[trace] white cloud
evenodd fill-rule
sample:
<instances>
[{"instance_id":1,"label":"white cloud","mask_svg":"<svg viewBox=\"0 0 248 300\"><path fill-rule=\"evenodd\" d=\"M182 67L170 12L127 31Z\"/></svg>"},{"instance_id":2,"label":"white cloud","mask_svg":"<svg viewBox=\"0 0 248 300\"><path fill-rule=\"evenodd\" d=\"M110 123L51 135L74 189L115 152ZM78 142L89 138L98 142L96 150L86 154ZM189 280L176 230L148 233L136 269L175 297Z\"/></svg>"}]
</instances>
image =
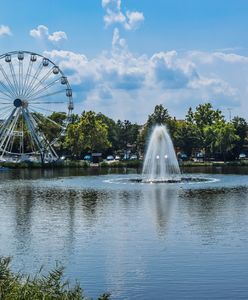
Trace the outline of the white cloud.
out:
<instances>
[{"instance_id":1,"label":"white cloud","mask_svg":"<svg viewBox=\"0 0 248 300\"><path fill-rule=\"evenodd\" d=\"M138 28L140 24L144 21L144 17L143 13L135 11L127 11L126 16L127 16L127 20L125 24L124 25L127 30L130 30Z\"/></svg>"},{"instance_id":2,"label":"white cloud","mask_svg":"<svg viewBox=\"0 0 248 300\"><path fill-rule=\"evenodd\" d=\"M197 55L190 53L179 54L175 51L162 52L156 53L149 57L145 55L135 55L128 50L127 42L121 37L118 29L116 27L112 41L112 51L104 53L91 59L82 54L68 51L61 51L55 50L43 53L57 63L68 77L74 91L75 105L75 110L80 113L82 109L100 111L113 118L129 119L141 123L145 122L147 115L151 113L155 105L161 103L168 108L170 113L179 118L184 117L189 106L195 106L202 102L209 101L216 107L225 110L230 107L234 108L233 114L246 115L246 100L248 96L248 57L232 55L227 56L223 53L202 53ZM243 67L239 68L242 60Z\"/></svg>"},{"instance_id":3,"label":"white cloud","mask_svg":"<svg viewBox=\"0 0 248 300\"><path fill-rule=\"evenodd\" d=\"M34 29L30 30L30 36L32 36L34 38L41 38L39 39L47 37L49 34L48 27L47 27L44 25L40 25L36 28L38 29Z\"/></svg>"},{"instance_id":4,"label":"white cloud","mask_svg":"<svg viewBox=\"0 0 248 300\"><path fill-rule=\"evenodd\" d=\"M123 12L121 9L121 0L102 0L102 7L104 8L105 12L104 20L105 26L115 25L117 24L121 25L127 30L133 30L139 27L140 25L144 20L144 16L142 12L135 11L131 11Z\"/></svg>"},{"instance_id":5,"label":"white cloud","mask_svg":"<svg viewBox=\"0 0 248 300\"><path fill-rule=\"evenodd\" d=\"M55 32L48 36L48 39L53 42L60 42L58 41L65 39L66 41L67 37L67 36L65 32L61 31L56 31L58 32Z\"/></svg>"},{"instance_id":6,"label":"white cloud","mask_svg":"<svg viewBox=\"0 0 248 300\"><path fill-rule=\"evenodd\" d=\"M127 45L126 40L120 37L119 29L115 27L112 40L112 47L113 51L119 50L124 51L122 50L127 49Z\"/></svg>"},{"instance_id":7,"label":"white cloud","mask_svg":"<svg viewBox=\"0 0 248 300\"><path fill-rule=\"evenodd\" d=\"M11 36L12 34L12 33L9 27L5 25L0 25L0 37L3 36Z\"/></svg>"},{"instance_id":8,"label":"white cloud","mask_svg":"<svg viewBox=\"0 0 248 300\"><path fill-rule=\"evenodd\" d=\"M49 30L47 26L43 25L40 25L36 28L38 29L34 29L30 30L30 36L31 36L36 39L40 39L47 40L53 43L57 43L61 41L62 40L66 40L67 38L67 37L66 33L62 31L58 31L54 32L51 34L49 34Z\"/></svg>"}]
</instances>

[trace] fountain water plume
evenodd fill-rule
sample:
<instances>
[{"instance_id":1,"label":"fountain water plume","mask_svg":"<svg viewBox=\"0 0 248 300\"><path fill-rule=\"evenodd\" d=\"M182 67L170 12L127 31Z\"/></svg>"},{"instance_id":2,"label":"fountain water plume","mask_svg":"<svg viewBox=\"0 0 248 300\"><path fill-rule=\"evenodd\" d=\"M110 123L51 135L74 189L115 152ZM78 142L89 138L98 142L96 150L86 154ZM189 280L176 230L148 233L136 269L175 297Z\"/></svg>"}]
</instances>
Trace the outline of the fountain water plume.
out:
<instances>
[{"instance_id":1,"label":"fountain water plume","mask_svg":"<svg viewBox=\"0 0 248 300\"><path fill-rule=\"evenodd\" d=\"M143 182L172 182L181 180L181 174L179 166L172 141L165 125L157 125L153 130L149 142L147 150L144 161L142 174Z\"/></svg>"}]
</instances>

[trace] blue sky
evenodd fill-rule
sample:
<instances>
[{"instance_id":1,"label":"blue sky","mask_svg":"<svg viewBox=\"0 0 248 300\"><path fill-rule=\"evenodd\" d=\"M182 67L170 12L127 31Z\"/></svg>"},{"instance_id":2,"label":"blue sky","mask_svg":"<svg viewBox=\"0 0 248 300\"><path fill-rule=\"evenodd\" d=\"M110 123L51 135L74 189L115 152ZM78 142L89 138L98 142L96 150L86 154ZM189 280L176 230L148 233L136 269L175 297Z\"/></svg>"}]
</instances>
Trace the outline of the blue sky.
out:
<instances>
[{"instance_id":1,"label":"blue sky","mask_svg":"<svg viewBox=\"0 0 248 300\"><path fill-rule=\"evenodd\" d=\"M247 117L246 108L248 73L248 43L247 39L248 11L248 1L244 0L155 0L79 0L65 1L51 0L35 1L25 0L21 1L1 1L0 22L0 44L2 53L22 49L45 54L55 60L68 75L74 90L75 110L92 109L105 113L114 118L131 119L132 121L143 122L156 104L163 103L172 114L180 118L184 116L189 105L195 106L200 102L209 101L226 113L228 108L232 108L232 113Z\"/></svg>"}]
</instances>

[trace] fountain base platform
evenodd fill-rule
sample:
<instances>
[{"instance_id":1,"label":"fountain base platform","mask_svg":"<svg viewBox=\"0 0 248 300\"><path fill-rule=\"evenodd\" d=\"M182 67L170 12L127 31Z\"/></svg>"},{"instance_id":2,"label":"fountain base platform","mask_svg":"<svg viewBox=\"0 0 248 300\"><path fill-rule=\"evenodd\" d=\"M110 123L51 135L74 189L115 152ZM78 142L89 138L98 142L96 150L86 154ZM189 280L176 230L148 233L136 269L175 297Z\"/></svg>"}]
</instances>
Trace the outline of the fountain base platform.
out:
<instances>
[{"instance_id":1,"label":"fountain base platform","mask_svg":"<svg viewBox=\"0 0 248 300\"><path fill-rule=\"evenodd\" d=\"M139 178L131 179L128 180L131 182L140 183L157 184L161 184L178 183L182 183L199 182L205 182L210 180L208 178L190 177L183 177L179 179L156 179L152 180Z\"/></svg>"}]
</instances>

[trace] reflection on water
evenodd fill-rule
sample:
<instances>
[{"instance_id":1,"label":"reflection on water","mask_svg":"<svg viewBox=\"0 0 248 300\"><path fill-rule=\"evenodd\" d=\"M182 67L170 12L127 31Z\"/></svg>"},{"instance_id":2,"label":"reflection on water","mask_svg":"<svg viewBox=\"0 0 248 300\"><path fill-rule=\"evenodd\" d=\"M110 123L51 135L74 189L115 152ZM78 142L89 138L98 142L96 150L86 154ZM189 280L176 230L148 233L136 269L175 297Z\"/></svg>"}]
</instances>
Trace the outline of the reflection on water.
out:
<instances>
[{"instance_id":1,"label":"reflection on water","mask_svg":"<svg viewBox=\"0 0 248 300\"><path fill-rule=\"evenodd\" d=\"M178 192L178 188L173 186L174 187L163 185L155 184L152 189L143 193L143 199L147 202L149 206L149 210L153 218L158 234L165 237L170 221L172 217L174 207L177 205Z\"/></svg>"},{"instance_id":2,"label":"reflection on water","mask_svg":"<svg viewBox=\"0 0 248 300\"><path fill-rule=\"evenodd\" d=\"M82 177L82 170L46 171L39 170L31 171L20 170L0 173L0 254L14 256L14 268L26 272L37 271L42 264L49 269L59 260L65 265L67 274L71 280L79 279L87 294L95 296L104 291L112 291L112 299L165 299L165 295L169 299L248 299L247 283L248 269L247 253L248 239L248 176L214 175L219 180L213 183L200 183L196 185L182 185L144 184L121 182L122 175L107 174L103 176L94 176ZM111 184L109 178L119 178Z\"/></svg>"}]
</instances>

